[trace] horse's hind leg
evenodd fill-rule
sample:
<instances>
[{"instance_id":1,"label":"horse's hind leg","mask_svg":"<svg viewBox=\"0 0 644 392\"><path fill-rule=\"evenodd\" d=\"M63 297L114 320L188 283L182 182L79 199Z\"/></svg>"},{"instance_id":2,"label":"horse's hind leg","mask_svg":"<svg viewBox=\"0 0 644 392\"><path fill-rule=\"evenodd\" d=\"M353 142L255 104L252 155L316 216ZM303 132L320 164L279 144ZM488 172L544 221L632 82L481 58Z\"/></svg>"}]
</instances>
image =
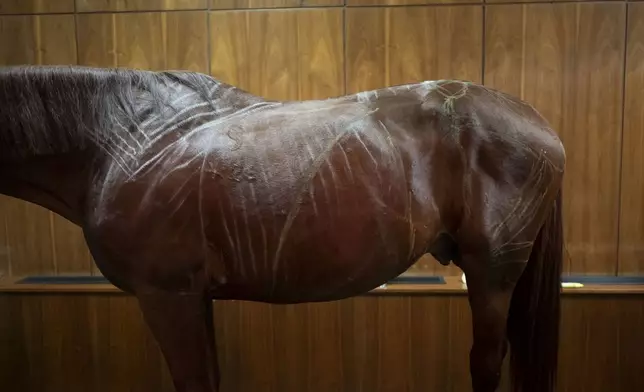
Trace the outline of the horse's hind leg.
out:
<instances>
[{"instance_id":1,"label":"horse's hind leg","mask_svg":"<svg viewBox=\"0 0 644 392\"><path fill-rule=\"evenodd\" d=\"M506 326L513 291L516 281L523 270L525 263L512 262L505 264L488 256L473 254L463 254L459 263L466 276L468 293L473 325L473 343L470 354L470 372L472 379L473 392L496 392L499 385L502 363L507 351ZM500 263L495 268L490 265Z\"/></svg>"},{"instance_id":2,"label":"horse's hind leg","mask_svg":"<svg viewBox=\"0 0 644 392\"><path fill-rule=\"evenodd\" d=\"M153 293L137 294L141 309L147 324L155 337L164 355L177 392L217 392L219 385L219 373L213 325L212 301L200 293L151 292Z\"/></svg>"}]
</instances>

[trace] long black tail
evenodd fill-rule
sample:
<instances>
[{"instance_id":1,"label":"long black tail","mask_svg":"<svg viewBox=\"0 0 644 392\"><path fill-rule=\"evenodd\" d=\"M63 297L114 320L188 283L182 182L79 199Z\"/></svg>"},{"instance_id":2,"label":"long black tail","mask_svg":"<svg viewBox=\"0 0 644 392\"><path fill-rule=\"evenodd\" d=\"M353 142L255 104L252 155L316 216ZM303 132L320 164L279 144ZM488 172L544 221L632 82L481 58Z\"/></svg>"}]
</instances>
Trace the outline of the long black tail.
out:
<instances>
[{"instance_id":1,"label":"long black tail","mask_svg":"<svg viewBox=\"0 0 644 392\"><path fill-rule=\"evenodd\" d=\"M535 241L528 264L514 291L509 312L507 333L510 346L510 362L513 392L554 392L557 377L560 309L561 280L563 257L562 195L560 191L550 212Z\"/></svg>"}]
</instances>

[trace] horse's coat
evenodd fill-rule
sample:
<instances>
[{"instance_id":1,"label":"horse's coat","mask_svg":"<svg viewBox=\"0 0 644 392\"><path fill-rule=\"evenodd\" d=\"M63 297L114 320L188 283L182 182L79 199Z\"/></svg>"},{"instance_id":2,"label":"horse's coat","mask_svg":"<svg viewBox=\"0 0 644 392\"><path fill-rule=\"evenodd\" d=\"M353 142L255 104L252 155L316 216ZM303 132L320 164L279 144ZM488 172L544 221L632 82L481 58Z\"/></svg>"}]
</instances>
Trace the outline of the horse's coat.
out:
<instances>
[{"instance_id":1,"label":"horse's coat","mask_svg":"<svg viewBox=\"0 0 644 392\"><path fill-rule=\"evenodd\" d=\"M441 263L455 262L466 273L474 320L475 342L471 356L474 391L495 391L504 350L505 321L510 310L510 322L532 323L539 307L525 305L538 285L544 313L553 318L558 310L558 279L560 260L559 194L565 161L563 145L545 121L530 105L489 88L462 81L432 81L396 86L329 99L294 102L270 102L204 75L178 72L113 71L78 68L17 68L0 74L0 192L44 205L82 226L98 267L111 282L139 298L145 317L163 349L179 392L216 390L215 357L212 330L199 309L211 310L210 298L286 303L335 300L363 293L401 274L423 254L431 251ZM526 391L548 392L553 381L552 350L557 345L552 321L544 318L544 336L513 326L507 335L517 348L518 387ZM531 359L528 346L540 350L541 339L553 339L542 359ZM520 289L527 290L510 308L511 293L528 264ZM193 344L178 343L182 334L193 334ZM180 319L187 323L185 329L175 330L170 325ZM543 252L552 256L552 268L544 266ZM58 176L63 185L52 184L51 175Z\"/></svg>"}]
</instances>

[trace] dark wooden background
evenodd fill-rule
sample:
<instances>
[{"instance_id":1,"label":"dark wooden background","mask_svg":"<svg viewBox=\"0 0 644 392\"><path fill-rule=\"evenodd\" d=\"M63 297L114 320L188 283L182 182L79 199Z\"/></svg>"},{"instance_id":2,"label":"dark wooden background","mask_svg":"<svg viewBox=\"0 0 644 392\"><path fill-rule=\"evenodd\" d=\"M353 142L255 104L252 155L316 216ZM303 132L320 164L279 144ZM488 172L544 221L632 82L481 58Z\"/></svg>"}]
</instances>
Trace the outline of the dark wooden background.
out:
<instances>
[{"instance_id":1,"label":"dark wooden background","mask_svg":"<svg viewBox=\"0 0 644 392\"><path fill-rule=\"evenodd\" d=\"M633 275L644 271L644 167L640 158L644 142L644 2L607 1L543 2L452 0L345 0L291 0L0 0L0 64L73 64L201 71L269 98L290 99L324 98L393 84L443 78L470 79L517 95L534 104L561 134L568 152L565 205L568 260L565 271L584 274ZM470 312L464 294L423 295L367 296L323 304L276 306L239 302L217 302L215 319L226 392L469 392L467 356L471 340ZM0 389L15 392L172 392L167 370L132 297L120 294L52 293L17 294L0 293ZM571 294L564 296L559 392L631 392L644 390L644 302L641 295ZM60 217L35 205L0 197L0 275L53 274L98 274L78 229ZM460 271L442 267L426 256L414 269L449 276Z\"/></svg>"},{"instance_id":2,"label":"dark wooden background","mask_svg":"<svg viewBox=\"0 0 644 392\"><path fill-rule=\"evenodd\" d=\"M415 295L364 296L337 302L288 306L274 306L245 302L215 302L215 322L223 379L222 392L471 392L468 368L468 354L471 342L471 320L466 295ZM0 294L0 389L9 392L174 392L168 371L157 346L143 321L134 298L121 294ZM564 297L558 392L635 392L644 390L644 303L641 295L569 295ZM506 367L502 392L508 392Z\"/></svg>"},{"instance_id":3,"label":"dark wooden background","mask_svg":"<svg viewBox=\"0 0 644 392\"><path fill-rule=\"evenodd\" d=\"M644 172L640 152L644 144L644 2L536 2L456 0L345 0L312 0L2 0L0 4L0 64L78 64L96 66L123 66L150 69L186 69L203 72L272 99L301 99L324 98L393 84L443 78L469 79L513 93L535 104L561 135L568 152L568 172L565 183L565 207L568 260L565 271L584 274L633 275L644 271ZM45 209L6 198L0 198L0 272L8 275L86 273L97 274L78 228ZM444 268L426 256L414 268L425 272L449 275L460 273L454 267Z\"/></svg>"}]
</instances>

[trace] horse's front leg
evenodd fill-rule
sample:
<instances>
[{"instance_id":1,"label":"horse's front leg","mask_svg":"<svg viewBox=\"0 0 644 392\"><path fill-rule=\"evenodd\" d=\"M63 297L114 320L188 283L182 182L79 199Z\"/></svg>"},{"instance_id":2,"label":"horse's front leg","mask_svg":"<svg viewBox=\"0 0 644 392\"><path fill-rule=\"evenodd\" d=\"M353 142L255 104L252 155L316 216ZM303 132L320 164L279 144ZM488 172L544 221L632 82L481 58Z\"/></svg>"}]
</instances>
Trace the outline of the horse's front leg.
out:
<instances>
[{"instance_id":1,"label":"horse's front leg","mask_svg":"<svg viewBox=\"0 0 644 392\"><path fill-rule=\"evenodd\" d=\"M199 293L148 292L136 294L146 322L156 339L163 353L177 392L217 392L219 387L219 373L213 325L212 301L203 294Z\"/></svg>"}]
</instances>

